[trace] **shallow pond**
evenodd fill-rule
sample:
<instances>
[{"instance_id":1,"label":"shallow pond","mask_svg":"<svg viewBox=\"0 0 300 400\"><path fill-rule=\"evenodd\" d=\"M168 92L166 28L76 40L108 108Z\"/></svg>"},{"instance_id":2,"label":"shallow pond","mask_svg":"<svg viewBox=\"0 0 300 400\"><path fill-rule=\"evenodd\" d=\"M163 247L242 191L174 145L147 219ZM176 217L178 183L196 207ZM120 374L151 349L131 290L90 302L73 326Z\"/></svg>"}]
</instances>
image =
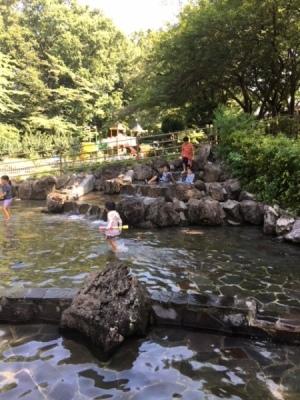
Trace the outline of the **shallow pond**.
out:
<instances>
[{"instance_id":1,"label":"shallow pond","mask_svg":"<svg viewBox=\"0 0 300 400\"><path fill-rule=\"evenodd\" d=\"M217 227L215 228L185 228L144 231L134 229L123 232L119 245L120 251L117 257L128 262L137 276L146 283L149 290L162 289L197 291L215 294L233 295L241 297L251 296L259 300L261 307L283 309L287 306L300 312L300 248L263 235L260 228L246 227L241 228ZM114 259L103 237L97 230L100 222L74 216L45 214L41 212L43 204L16 202L13 209L13 218L8 224L0 223L0 285L7 287L78 287L90 271L102 269L108 260Z\"/></svg>"},{"instance_id":2,"label":"shallow pond","mask_svg":"<svg viewBox=\"0 0 300 400\"><path fill-rule=\"evenodd\" d=\"M144 339L132 339L120 348L108 362L99 362L84 345L61 336L55 327L43 325L31 326L0 326L1 345L0 350L0 400L90 400L94 399L135 400L170 400L174 399L199 400L298 400L300 396L299 376L300 347L288 347L265 343L182 330L155 329Z\"/></svg>"}]
</instances>

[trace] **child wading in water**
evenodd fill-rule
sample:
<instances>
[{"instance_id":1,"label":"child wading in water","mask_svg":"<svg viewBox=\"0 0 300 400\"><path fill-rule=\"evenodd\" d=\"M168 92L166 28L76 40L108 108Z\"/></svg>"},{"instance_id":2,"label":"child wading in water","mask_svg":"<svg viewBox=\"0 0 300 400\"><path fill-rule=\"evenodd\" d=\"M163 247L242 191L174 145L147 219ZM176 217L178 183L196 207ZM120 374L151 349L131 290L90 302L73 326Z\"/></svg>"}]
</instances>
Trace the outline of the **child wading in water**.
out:
<instances>
[{"instance_id":1,"label":"child wading in water","mask_svg":"<svg viewBox=\"0 0 300 400\"><path fill-rule=\"evenodd\" d=\"M0 194L0 207L2 208L3 216L4 214L4 218L7 222L10 219L11 215L9 209L12 203L13 199L13 195L11 182L8 176L6 175L1 177Z\"/></svg>"},{"instance_id":2,"label":"child wading in water","mask_svg":"<svg viewBox=\"0 0 300 400\"><path fill-rule=\"evenodd\" d=\"M107 223L106 227L99 227L100 231L104 232L107 241L111 247L111 248L113 252L117 252L118 248L116 242L116 238L121 235L122 229L122 220L119 214L116 210L116 206L114 202L106 202L105 206L107 213Z\"/></svg>"}]
</instances>

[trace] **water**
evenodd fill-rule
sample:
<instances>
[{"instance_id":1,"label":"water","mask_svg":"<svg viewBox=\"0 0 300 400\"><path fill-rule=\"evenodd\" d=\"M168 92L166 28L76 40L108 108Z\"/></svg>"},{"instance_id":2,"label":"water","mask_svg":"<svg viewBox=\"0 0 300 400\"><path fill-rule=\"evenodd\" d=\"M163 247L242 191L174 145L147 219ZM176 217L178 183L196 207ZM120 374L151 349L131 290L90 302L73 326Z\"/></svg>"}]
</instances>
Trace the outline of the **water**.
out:
<instances>
[{"instance_id":1,"label":"water","mask_svg":"<svg viewBox=\"0 0 300 400\"><path fill-rule=\"evenodd\" d=\"M174 399L193 400L298 400L300 396L299 376L300 347L286 346L279 347L272 343L252 342L245 339L233 338L182 330L155 329L144 339L134 339L126 342L108 362L101 362L82 344L61 336L55 327L43 325L31 326L0 326L1 343L0 352L0 400L82 400L103 399L126 400L170 400Z\"/></svg>"},{"instance_id":2,"label":"water","mask_svg":"<svg viewBox=\"0 0 300 400\"><path fill-rule=\"evenodd\" d=\"M127 261L141 281L145 282L149 290L165 289L172 290L200 291L204 293L231 295L242 297L250 296L256 298L262 308L285 310L287 306L294 310L300 311L300 248L263 235L261 229L253 227L230 228L225 227L199 229L185 228L145 231L133 229L123 232L119 245L122 251L116 256L120 259ZM43 204L16 202L13 211L13 219L7 224L0 224L0 285L7 287L77 287L81 285L86 275L91 271L101 270L108 260L115 259L103 237L98 231L99 222L77 216L57 215L49 215L41 213Z\"/></svg>"}]
</instances>

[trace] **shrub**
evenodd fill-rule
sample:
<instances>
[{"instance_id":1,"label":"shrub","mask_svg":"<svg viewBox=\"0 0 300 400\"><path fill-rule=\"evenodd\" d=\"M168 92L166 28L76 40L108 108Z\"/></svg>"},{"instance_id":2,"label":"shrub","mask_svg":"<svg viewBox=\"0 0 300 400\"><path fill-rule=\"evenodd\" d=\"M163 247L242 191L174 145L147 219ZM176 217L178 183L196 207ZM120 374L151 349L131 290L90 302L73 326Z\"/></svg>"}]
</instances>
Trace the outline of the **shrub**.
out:
<instances>
[{"instance_id":1,"label":"shrub","mask_svg":"<svg viewBox=\"0 0 300 400\"><path fill-rule=\"evenodd\" d=\"M300 139L291 139L281 134L275 136L264 134L259 123L235 113L231 113L227 110L224 112L219 111L216 115L216 124L219 128L220 140L219 150L221 155L230 166L234 175L240 179L247 189L256 193L261 200L270 203L276 202L285 207L300 213Z\"/></svg>"}]
</instances>

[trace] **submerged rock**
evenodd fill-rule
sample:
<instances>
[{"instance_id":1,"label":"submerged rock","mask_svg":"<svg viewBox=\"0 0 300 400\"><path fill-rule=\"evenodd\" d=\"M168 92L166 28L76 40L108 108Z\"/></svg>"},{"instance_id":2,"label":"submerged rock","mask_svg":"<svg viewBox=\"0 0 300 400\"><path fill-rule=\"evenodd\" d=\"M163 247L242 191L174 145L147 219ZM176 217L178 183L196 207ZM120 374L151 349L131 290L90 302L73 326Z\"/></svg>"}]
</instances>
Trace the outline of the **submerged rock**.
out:
<instances>
[{"instance_id":1,"label":"submerged rock","mask_svg":"<svg viewBox=\"0 0 300 400\"><path fill-rule=\"evenodd\" d=\"M107 266L102 272L90 274L85 284L75 297L70 307L63 312L61 320L61 328L75 330L79 332L89 339L95 346L99 348L107 354L110 353L123 343L126 338L135 335L145 335L149 323L151 307L149 298L147 292L137 279L130 274L128 267L120 263L114 263Z\"/></svg>"}]
</instances>

